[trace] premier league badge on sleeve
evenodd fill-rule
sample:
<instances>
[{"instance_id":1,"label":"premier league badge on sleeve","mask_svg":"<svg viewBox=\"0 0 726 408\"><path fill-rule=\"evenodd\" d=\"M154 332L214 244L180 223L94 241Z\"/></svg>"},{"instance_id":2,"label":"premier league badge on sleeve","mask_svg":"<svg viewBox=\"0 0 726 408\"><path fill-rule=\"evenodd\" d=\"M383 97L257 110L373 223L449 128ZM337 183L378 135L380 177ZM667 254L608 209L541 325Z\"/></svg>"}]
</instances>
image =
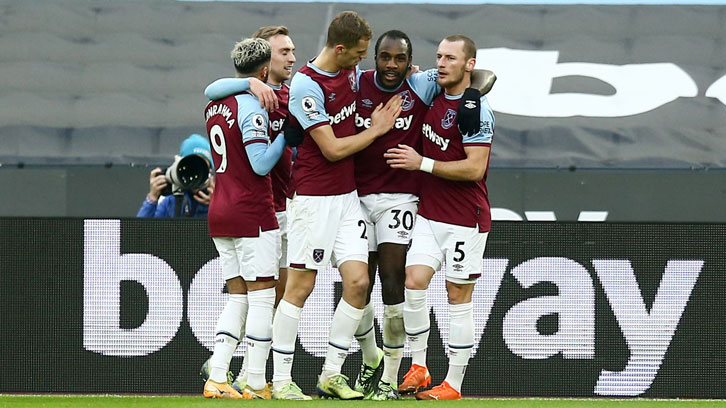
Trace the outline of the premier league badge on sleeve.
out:
<instances>
[{"instance_id":1,"label":"premier league badge on sleeve","mask_svg":"<svg viewBox=\"0 0 726 408\"><path fill-rule=\"evenodd\" d=\"M324 250L322 249L314 249L313 252L313 259L315 263L321 263L324 257Z\"/></svg>"}]
</instances>

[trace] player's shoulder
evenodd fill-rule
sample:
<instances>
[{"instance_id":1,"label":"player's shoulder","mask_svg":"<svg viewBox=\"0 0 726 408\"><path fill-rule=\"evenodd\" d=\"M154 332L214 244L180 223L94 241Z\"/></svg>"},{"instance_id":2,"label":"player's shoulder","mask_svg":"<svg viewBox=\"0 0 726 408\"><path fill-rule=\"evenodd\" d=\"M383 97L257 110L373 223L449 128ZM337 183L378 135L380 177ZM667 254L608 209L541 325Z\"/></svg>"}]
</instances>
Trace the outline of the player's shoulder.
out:
<instances>
[{"instance_id":1,"label":"player's shoulder","mask_svg":"<svg viewBox=\"0 0 726 408\"><path fill-rule=\"evenodd\" d=\"M312 79L310 75L300 71L298 71L293 77L290 82L289 91L291 93L295 93L300 91L304 91L313 87L319 87L319 85Z\"/></svg>"},{"instance_id":2,"label":"player's shoulder","mask_svg":"<svg viewBox=\"0 0 726 408\"><path fill-rule=\"evenodd\" d=\"M259 99L254 95L248 91L241 93L234 96L237 101L238 105L246 110L251 110L249 111L258 110L264 110L260 105Z\"/></svg>"}]
</instances>

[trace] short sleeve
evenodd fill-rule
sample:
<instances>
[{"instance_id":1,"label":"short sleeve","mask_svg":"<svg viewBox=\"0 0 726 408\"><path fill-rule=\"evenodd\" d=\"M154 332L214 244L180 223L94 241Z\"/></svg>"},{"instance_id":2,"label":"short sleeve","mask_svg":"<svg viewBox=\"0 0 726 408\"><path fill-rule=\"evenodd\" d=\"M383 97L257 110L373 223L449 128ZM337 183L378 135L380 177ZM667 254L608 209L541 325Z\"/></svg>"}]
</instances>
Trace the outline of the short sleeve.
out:
<instances>
[{"instance_id":1,"label":"short sleeve","mask_svg":"<svg viewBox=\"0 0 726 408\"><path fill-rule=\"evenodd\" d=\"M490 145L493 139L495 124L495 119L490 106L485 96L481 96L480 101L481 101L480 122L480 131L473 135L463 138L462 143L466 145Z\"/></svg>"},{"instance_id":2,"label":"short sleeve","mask_svg":"<svg viewBox=\"0 0 726 408\"><path fill-rule=\"evenodd\" d=\"M426 105L430 105L434 98L436 96L441 93L441 87L437 84L438 72L436 69L431 69L426 71L413 73L408 79L409 84L413 90Z\"/></svg>"},{"instance_id":3,"label":"short sleeve","mask_svg":"<svg viewBox=\"0 0 726 408\"><path fill-rule=\"evenodd\" d=\"M242 134L242 139L243 145L259 142L269 143L268 128L269 121L267 112L261 108L257 99L250 94L243 94L236 97L238 104L238 109L239 127Z\"/></svg>"},{"instance_id":4,"label":"short sleeve","mask_svg":"<svg viewBox=\"0 0 726 408\"><path fill-rule=\"evenodd\" d=\"M291 112L299 122L303 129L307 129L323 122L328 123L329 119L324 104L325 98L322 90L319 85L308 76L298 72L294 77L291 83L290 88L288 107Z\"/></svg>"}]
</instances>

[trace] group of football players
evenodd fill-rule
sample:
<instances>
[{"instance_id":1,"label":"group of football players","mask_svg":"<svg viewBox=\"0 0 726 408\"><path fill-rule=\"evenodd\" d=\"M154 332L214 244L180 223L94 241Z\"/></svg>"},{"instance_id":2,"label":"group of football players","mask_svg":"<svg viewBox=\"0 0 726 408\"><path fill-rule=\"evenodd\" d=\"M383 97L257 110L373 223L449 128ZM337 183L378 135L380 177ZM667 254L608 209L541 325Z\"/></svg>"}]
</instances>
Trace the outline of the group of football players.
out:
<instances>
[{"instance_id":1,"label":"group of football players","mask_svg":"<svg viewBox=\"0 0 726 408\"><path fill-rule=\"evenodd\" d=\"M412 63L412 43L406 34L395 29L381 34L375 44L375 70L361 71L357 64L366 56L373 34L367 21L353 11L339 13L330 24L326 43L318 55L298 70L287 87L296 60L291 35L284 26L261 27L252 37L238 42L231 53L237 77L217 80L207 87L206 124L216 171L216 187L208 213L209 230L220 256L229 299L217 322L214 352L202 369L205 397L224 398L310 400L291 378L295 344L302 309L315 284L316 271L332 263L341 273L343 292L330 324L328 352L316 387L320 397L384 400L399 398L399 393L414 393L418 399L460 399L462 382L474 342L472 295L476 279L481 275L484 250L491 221L486 181L495 117L485 97L496 77L489 71L475 70L476 44L466 36L453 34L439 43L434 70L420 71ZM432 380L425 363L430 325L426 291L434 273L444 265L450 307L449 370L441 384L427 390ZM376 344L371 293L376 272L381 281L384 312L382 348ZM353 388L340 371L354 337L362 349L362 365ZM228 371L233 353L244 335L247 347L242 370L236 378ZM412 353L412 365L399 386L398 375L406 339ZM264 368L271 348L273 355L273 379L267 383Z\"/></svg>"}]
</instances>

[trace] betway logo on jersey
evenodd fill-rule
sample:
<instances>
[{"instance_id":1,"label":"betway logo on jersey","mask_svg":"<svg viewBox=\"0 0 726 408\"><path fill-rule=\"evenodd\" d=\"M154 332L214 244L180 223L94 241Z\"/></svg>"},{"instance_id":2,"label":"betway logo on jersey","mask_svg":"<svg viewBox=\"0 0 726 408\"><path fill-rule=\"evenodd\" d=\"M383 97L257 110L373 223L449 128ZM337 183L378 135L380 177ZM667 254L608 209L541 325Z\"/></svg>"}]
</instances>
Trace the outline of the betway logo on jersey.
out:
<instances>
[{"instance_id":1,"label":"betway logo on jersey","mask_svg":"<svg viewBox=\"0 0 726 408\"><path fill-rule=\"evenodd\" d=\"M232 110L225 104L216 104L209 107L206 112L205 117L205 121L209 121L211 117L218 114L224 116L225 120L231 129L234 124L236 119L231 118Z\"/></svg>"},{"instance_id":2,"label":"betway logo on jersey","mask_svg":"<svg viewBox=\"0 0 726 408\"><path fill-rule=\"evenodd\" d=\"M280 119L270 121L270 127L273 131L277 132L281 132L284 122L284 118L280 118Z\"/></svg>"},{"instance_id":3,"label":"betway logo on jersey","mask_svg":"<svg viewBox=\"0 0 726 408\"><path fill-rule=\"evenodd\" d=\"M429 139L432 142L440 146L442 151L446 151L449 145L450 139L445 139L436 133L433 129L430 124L424 123L422 127L422 131L425 137Z\"/></svg>"},{"instance_id":4,"label":"betway logo on jersey","mask_svg":"<svg viewBox=\"0 0 726 408\"><path fill-rule=\"evenodd\" d=\"M413 115L410 115L406 117L401 117L397 118L394 125L394 129L403 130L405 131L410 129L413 119ZM356 112L355 119L355 123L356 127L369 129L371 125L371 118L364 118Z\"/></svg>"},{"instance_id":5,"label":"betway logo on jersey","mask_svg":"<svg viewBox=\"0 0 726 408\"><path fill-rule=\"evenodd\" d=\"M329 120L331 125L339 124L340 123L349 117L352 116L356 109L356 101L353 101L350 105L342 108L341 111L334 115L329 115Z\"/></svg>"}]
</instances>

